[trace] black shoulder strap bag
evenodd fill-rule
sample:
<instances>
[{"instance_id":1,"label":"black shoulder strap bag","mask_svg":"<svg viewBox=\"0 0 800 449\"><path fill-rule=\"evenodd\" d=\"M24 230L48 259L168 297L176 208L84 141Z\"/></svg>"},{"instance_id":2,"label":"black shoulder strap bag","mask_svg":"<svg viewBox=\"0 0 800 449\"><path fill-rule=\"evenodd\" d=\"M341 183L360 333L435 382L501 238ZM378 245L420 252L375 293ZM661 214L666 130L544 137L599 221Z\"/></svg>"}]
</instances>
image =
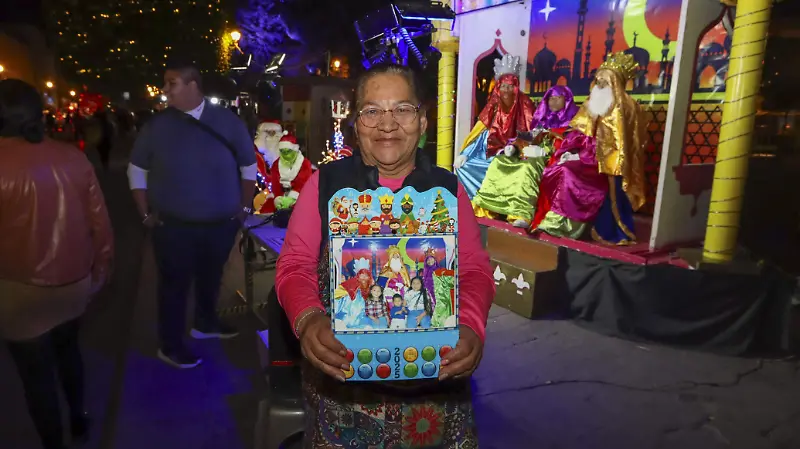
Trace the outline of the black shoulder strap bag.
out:
<instances>
[{"instance_id":1,"label":"black shoulder strap bag","mask_svg":"<svg viewBox=\"0 0 800 449\"><path fill-rule=\"evenodd\" d=\"M213 137L219 142L223 144L230 152L236 162L237 168L238 170L238 161L236 149L227 139L207 124L195 118L187 113L180 111L177 109L171 107L166 110L168 110L182 118L187 122L201 129Z\"/></svg>"}]
</instances>

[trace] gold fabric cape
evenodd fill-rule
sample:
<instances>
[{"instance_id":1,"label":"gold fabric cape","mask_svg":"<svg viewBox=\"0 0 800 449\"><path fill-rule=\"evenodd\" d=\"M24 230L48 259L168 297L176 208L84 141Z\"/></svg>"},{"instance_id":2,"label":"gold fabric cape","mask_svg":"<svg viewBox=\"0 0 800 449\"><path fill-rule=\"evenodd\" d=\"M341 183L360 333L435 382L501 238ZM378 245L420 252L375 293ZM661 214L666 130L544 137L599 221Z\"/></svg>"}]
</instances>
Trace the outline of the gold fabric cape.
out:
<instances>
[{"instance_id":1,"label":"gold fabric cape","mask_svg":"<svg viewBox=\"0 0 800 449\"><path fill-rule=\"evenodd\" d=\"M596 139L596 154L599 172L612 176L623 176L623 188L635 211L646 203L644 164L645 158L645 147L648 140L646 116L641 107L625 90L625 83L621 75L612 70L602 69L597 72L596 80L605 79L613 91L614 102L610 110L605 116L599 118L591 116L585 102L570 124L571 128Z\"/></svg>"}]
</instances>

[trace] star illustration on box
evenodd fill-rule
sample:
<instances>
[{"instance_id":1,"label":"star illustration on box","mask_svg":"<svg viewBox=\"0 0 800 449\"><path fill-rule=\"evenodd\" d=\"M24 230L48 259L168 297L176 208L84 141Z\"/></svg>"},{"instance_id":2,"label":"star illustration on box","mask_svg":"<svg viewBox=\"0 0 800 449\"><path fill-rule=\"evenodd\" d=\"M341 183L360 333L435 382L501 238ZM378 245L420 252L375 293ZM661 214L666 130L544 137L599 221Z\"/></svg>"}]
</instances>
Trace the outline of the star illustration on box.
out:
<instances>
[{"instance_id":1,"label":"star illustration on box","mask_svg":"<svg viewBox=\"0 0 800 449\"><path fill-rule=\"evenodd\" d=\"M347 347L350 369L345 371L345 379L352 381L434 379L438 376L439 362L442 356L454 347L458 339L458 267L456 198L446 189L433 189L422 193L407 187L395 193L386 188L371 191L340 190L329 200L331 320L335 335Z\"/></svg>"}]
</instances>

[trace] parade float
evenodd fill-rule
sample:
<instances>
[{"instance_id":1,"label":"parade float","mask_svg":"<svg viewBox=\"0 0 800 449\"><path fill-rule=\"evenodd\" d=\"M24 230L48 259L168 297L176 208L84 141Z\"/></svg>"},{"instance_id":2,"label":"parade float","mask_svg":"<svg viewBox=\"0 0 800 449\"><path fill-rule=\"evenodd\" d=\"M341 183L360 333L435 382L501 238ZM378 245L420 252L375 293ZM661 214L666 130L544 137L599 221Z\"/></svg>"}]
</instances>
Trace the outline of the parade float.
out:
<instances>
[{"instance_id":1,"label":"parade float","mask_svg":"<svg viewBox=\"0 0 800 449\"><path fill-rule=\"evenodd\" d=\"M497 286L496 304L532 319L565 312L591 327L608 334L738 354L752 349L758 343L781 348L786 330L782 316L788 307L792 282L772 268L742 257L737 248L738 226L747 175L771 2L766 0L712 2L699 0L560 1L556 0L462 0L453 4L457 17L451 29L439 28L433 42L442 52L440 68L437 165L453 167L470 194L490 252ZM571 92L574 120L538 129L536 125L506 129L516 116L496 119L505 112L528 118L553 91ZM607 116L594 114L589 99L600 84L615 92ZM531 210L521 216L510 206L521 197ZM567 196L577 207L555 206ZM511 56L521 57L517 68Z\"/></svg>"}]
</instances>

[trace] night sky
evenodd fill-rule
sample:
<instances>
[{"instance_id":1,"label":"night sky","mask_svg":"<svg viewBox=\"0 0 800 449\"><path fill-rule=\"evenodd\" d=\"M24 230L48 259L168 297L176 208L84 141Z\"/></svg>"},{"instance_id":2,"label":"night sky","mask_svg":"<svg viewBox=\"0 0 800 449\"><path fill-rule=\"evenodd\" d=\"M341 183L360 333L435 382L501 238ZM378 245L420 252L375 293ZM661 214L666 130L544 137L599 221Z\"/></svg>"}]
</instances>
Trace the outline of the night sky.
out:
<instances>
[{"instance_id":1,"label":"night sky","mask_svg":"<svg viewBox=\"0 0 800 449\"><path fill-rule=\"evenodd\" d=\"M26 23L38 26L43 27L41 0L2 0L0 3L0 22L9 23Z\"/></svg>"}]
</instances>

